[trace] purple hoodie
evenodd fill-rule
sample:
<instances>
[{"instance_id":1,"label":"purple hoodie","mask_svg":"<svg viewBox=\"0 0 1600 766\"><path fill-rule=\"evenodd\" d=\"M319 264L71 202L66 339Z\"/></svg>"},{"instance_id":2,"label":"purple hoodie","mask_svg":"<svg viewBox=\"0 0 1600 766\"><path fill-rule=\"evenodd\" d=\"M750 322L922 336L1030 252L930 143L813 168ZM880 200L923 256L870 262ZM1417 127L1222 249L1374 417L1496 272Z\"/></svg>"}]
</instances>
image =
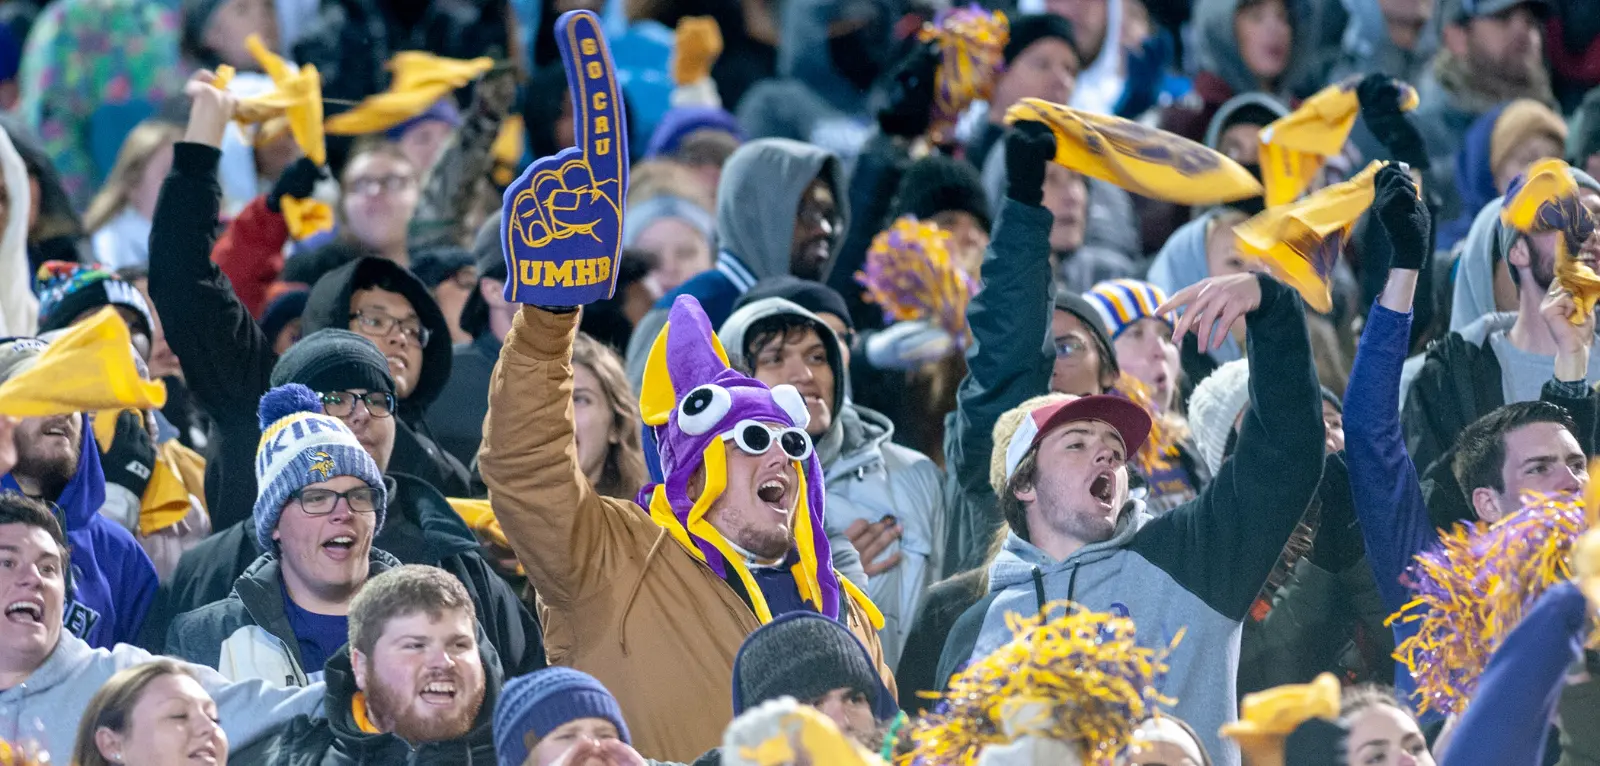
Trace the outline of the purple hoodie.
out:
<instances>
[{"instance_id":1,"label":"purple hoodie","mask_svg":"<svg viewBox=\"0 0 1600 766\"><path fill-rule=\"evenodd\" d=\"M1464 136L1461 148L1455 156L1455 181L1461 214L1458 218L1442 225L1437 238L1437 249L1447 250L1466 237L1476 216L1483 207L1501 195L1495 184L1491 159L1491 139L1495 124L1506 107L1502 104L1492 108L1474 121Z\"/></svg>"},{"instance_id":2,"label":"purple hoodie","mask_svg":"<svg viewBox=\"0 0 1600 766\"><path fill-rule=\"evenodd\" d=\"M80 415L82 433L77 471L54 505L59 519L64 523L70 550L70 589L64 611L64 624L68 631L96 648L111 648L118 643L135 643L157 591L158 579L154 565L131 533L98 512L105 502L105 481L98 448L89 419ZM21 492L20 487L9 473L0 478L0 489Z\"/></svg>"}]
</instances>

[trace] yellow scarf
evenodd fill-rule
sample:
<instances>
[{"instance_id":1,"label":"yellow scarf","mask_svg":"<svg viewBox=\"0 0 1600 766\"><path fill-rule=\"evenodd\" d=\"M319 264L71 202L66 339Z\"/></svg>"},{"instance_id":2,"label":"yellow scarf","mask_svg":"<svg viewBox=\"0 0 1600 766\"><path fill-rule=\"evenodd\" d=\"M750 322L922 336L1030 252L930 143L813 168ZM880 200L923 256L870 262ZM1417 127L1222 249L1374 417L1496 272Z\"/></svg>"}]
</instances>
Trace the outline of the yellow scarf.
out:
<instances>
[{"instance_id":1,"label":"yellow scarf","mask_svg":"<svg viewBox=\"0 0 1600 766\"><path fill-rule=\"evenodd\" d=\"M1145 197L1189 205L1206 205L1253 197L1262 194L1262 186L1246 169L1227 157L1196 142L1125 119L1082 111L1034 98L1026 98L1006 111L1006 124L1028 119L1048 125L1056 137L1057 149L1055 162L1085 175L1098 178Z\"/></svg>"},{"instance_id":2,"label":"yellow scarf","mask_svg":"<svg viewBox=\"0 0 1600 766\"><path fill-rule=\"evenodd\" d=\"M139 375L127 326L113 308L103 307L90 319L73 326L55 340L34 360L32 365L0 386L0 414L18 418L29 418L128 408L144 410L161 408L167 400L163 382L145 380Z\"/></svg>"},{"instance_id":3,"label":"yellow scarf","mask_svg":"<svg viewBox=\"0 0 1600 766\"><path fill-rule=\"evenodd\" d=\"M1349 78L1342 82L1326 87L1303 102L1299 108L1266 126L1260 133L1262 171L1265 184L1265 206L1271 208L1286 204L1298 198L1309 186L1328 158L1341 153L1359 113L1359 104L1356 93L1357 78ZM1419 96L1412 87L1400 82L1402 93L1401 110L1415 109Z\"/></svg>"},{"instance_id":4,"label":"yellow scarf","mask_svg":"<svg viewBox=\"0 0 1600 766\"><path fill-rule=\"evenodd\" d=\"M403 51L393 57L386 67L393 73L389 90L366 98L350 110L327 119L324 128L331 135L359 135L386 130L424 112L440 100L494 67L493 59L486 57L464 60L446 58L419 51Z\"/></svg>"},{"instance_id":5,"label":"yellow scarf","mask_svg":"<svg viewBox=\"0 0 1600 766\"><path fill-rule=\"evenodd\" d=\"M1327 187L1297 202L1266 210L1233 228L1242 256L1266 266L1276 277L1297 289L1310 307L1324 313L1331 311L1331 276L1353 223L1371 204L1374 194L1373 182L1380 163L1375 161L1349 181Z\"/></svg>"},{"instance_id":6,"label":"yellow scarf","mask_svg":"<svg viewBox=\"0 0 1600 766\"><path fill-rule=\"evenodd\" d=\"M372 724L368 716L364 692L357 691L353 694L351 705L354 722L360 731L367 734L383 734L376 726Z\"/></svg>"},{"instance_id":7,"label":"yellow scarf","mask_svg":"<svg viewBox=\"0 0 1600 766\"><path fill-rule=\"evenodd\" d=\"M1593 312L1600 295L1600 277L1588 266L1576 260L1573 255L1593 232L1594 222L1578 198L1578 188L1570 173L1570 167L1562 160L1551 158L1536 162L1508 191L1502 212L1502 223L1526 234L1560 232L1556 244L1556 281L1573 295L1578 310L1569 318L1573 324L1580 324Z\"/></svg>"}]
</instances>

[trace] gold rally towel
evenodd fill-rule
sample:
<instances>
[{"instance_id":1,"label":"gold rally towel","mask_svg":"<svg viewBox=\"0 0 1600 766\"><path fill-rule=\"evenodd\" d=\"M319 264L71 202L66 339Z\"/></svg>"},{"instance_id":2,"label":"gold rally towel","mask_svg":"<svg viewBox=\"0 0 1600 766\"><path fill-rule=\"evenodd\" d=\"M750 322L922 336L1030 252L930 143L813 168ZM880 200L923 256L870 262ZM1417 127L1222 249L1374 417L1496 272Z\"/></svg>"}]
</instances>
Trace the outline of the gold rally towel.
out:
<instances>
[{"instance_id":1,"label":"gold rally towel","mask_svg":"<svg viewBox=\"0 0 1600 766\"><path fill-rule=\"evenodd\" d=\"M1557 232L1555 281L1571 293L1578 309L1570 319L1578 325L1594 311L1596 301L1600 299L1600 278L1591 267L1576 258L1583 245L1593 235L1594 221L1579 200L1577 185L1566 162L1551 157L1537 162L1515 181L1507 192L1501 216L1503 224L1525 234L1535 235Z\"/></svg>"},{"instance_id":2,"label":"gold rally towel","mask_svg":"<svg viewBox=\"0 0 1600 766\"><path fill-rule=\"evenodd\" d=\"M1347 182L1330 186L1294 203L1267 209L1233 229L1242 256L1267 267L1274 276L1295 288L1312 308L1324 314L1332 310L1331 276L1354 222L1370 205L1374 196L1374 178L1382 163L1375 161Z\"/></svg>"},{"instance_id":3,"label":"gold rally towel","mask_svg":"<svg viewBox=\"0 0 1600 766\"><path fill-rule=\"evenodd\" d=\"M31 366L0 385L0 414L17 418L42 417L105 410L161 408L166 402L166 389L160 381L148 381L141 378L135 364L133 347L126 325L113 308L104 307L89 320L75 325L53 341L33 362Z\"/></svg>"},{"instance_id":4,"label":"gold rally towel","mask_svg":"<svg viewBox=\"0 0 1600 766\"><path fill-rule=\"evenodd\" d=\"M1266 126L1260 133L1262 174L1265 185L1265 206L1271 208L1293 202L1307 189L1328 158L1341 153L1359 113L1356 90L1361 78L1353 77L1323 89L1304 101L1299 108ZM1401 109L1408 111L1417 107L1418 95L1411 86L1401 83Z\"/></svg>"}]
</instances>

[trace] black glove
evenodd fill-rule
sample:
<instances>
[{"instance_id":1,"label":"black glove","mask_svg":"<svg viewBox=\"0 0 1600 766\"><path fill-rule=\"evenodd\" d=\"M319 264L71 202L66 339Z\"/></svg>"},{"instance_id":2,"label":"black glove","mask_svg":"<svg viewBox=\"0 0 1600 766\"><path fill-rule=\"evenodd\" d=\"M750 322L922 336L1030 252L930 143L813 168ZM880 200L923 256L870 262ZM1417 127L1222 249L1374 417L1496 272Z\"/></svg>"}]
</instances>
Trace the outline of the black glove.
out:
<instances>
[{"instance_id":1,"label":"black glove","mask_svg":"<svg viewBox=\"0 0 1600 766\"><path fill-rule=\"evenodd\" d=\"M1304 722L1288 735L1284 749L1284 763L1294 766L1343 766L1347 765L1348 729L1343 725L1320 718L1314 718Z\"/></svg>"},{"instance_id":2,"label":"black glove","mask_svg":"<svg viewBox=\"0 0 1600 766\"><path fill-rule=\"evenodd\" d=\"M1391 268L1420 270L1431 246L1431 217L1425 203L1418 196L1418 191L1409 173L1397 164L1389 163L1379 169L1374 182L1374 198L1371 207L1391 245L1392 251Z\"/></svg>"},{"instance_id":3,"label":"black glove","mask_svg":"<svg viewBox=\"0 0 1600 766\"><path fill-rule=\"evenodd\" d=\"M936 42L928 42L917 46L896 64L890 76L887 91L887 104L877 114L880 130L887 135L913 139L926 133L931 121L937 69L941 58Z\"/></svg>"},{"instance_id":4,"label":"black glove","mask_svg":"<svg viewBox=\"0 0 1600 766\"><path fill-rule=\"evenodd\" d=\"M1347 469L1340 453L1326 457L1323 478L1316 495L1321 502L1321 515L1310 554L1311 563L1326 571L1335 574L1345 571L1360 561L1364 555L1364 539L1355 514Z\"/></svg>"},{"instance_id":5,"label":"black glove","mask_svg":"<svg viewBox=\"0 0 1600 766\"><path fill-rule=\"evenodd\" d=\"M311 195L317 182L325 176L325 170L312 162L309 158L302 157L289 165L281 174L266 197L265 204L273 213L281 213L280 204L281 197L286 196L303 199Z\"/></svg>"},{"instance_id":6,"label":"black glove","mask_svg":"<svg viewBox=\"0 0 1600 766\"><path fill-rule=\"evenodd\" d=\"M114 437L110 447L102 457L102 466L105 479L108 483L123 487L137 497L142 497L151 476L156 458L155 447L142 413L134 410L125 410L119 414Z\"/></svg>"},{"instance_id":7,"label":"black glove","mask_svg":"<svg viewBox=\"0 0 1600 766\"><path fill-rule=\"evenodd\" d=\"M1396 80L1383 74L1373 73L1362 79L1356 90L1361 115L1374 136L1389 152L1392 158L1419 170L1428 170L1429 160L1421 134L1400 109L1401 89Z\"/></svg>"},{"instance_id":8,"label":"black glove","mask_svg":"<svg viewBox=\"0 0 1600 766\"><path fill-rule=\"evenodd\" d=\"M1007 174L1007 197L1020 203L1036 206L1042 204L1043 188L1047 163L1053 160L1056 154L1056 142L1053 132L1045 124L1034 121L1019 121L1005 137L1005 162Z\"/></svg>"}]
</instances>

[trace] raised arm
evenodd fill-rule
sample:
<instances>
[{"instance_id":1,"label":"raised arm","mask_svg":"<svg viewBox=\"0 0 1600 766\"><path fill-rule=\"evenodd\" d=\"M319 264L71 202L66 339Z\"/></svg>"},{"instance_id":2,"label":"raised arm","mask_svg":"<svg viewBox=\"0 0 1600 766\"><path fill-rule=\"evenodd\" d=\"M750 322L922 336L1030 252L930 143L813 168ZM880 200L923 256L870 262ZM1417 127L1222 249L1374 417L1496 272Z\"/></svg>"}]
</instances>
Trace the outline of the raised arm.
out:
<instances>
[{"instance_id":1,"label":"raised arm","mask_svg":"<svg viewBox=\"0 0 1600 766\"><path fill-rule=\"evenodd\" d=\"M464 228L477 198L476 185L489 174L493 164L492 148L516 94L515 69L508 65L489 72L478 82L473 102L459 127L448 141L431 168L427 169L419 202L408 229L408 246L412 252L439 246L470 246L473 232Z\"/></svg>"},{"instance_id":2,"label":"raised arm","mask_svg":"<svg viewBox=\"0 0 1600 766\"><path fill-rule=\"evenodd\" d=\"M211 73L201 72L185 88L194 101L184 140L175 145L172 169L162 186L151 228L149 290L166 331L167 342L181 360L187 386L214 419L245 418L254 427L259 396L267 390L271 368L276 360L271 346L222 273L210 259L215 242L221 195L217 174L222 133L235 105L231 95L210 86Z\"/></svg>"},{"instance_id":3,"label":"raised arm","mask_svg":"<svg viewBox=\"0 0 1600 766\"><path fill-rule=\"evenodd\" d=\"M1054 154L1054 140L1048 130L1037 131L1023 124L1007 140L1008 189L982 268L984 287L969 303L967 317L973 340L966 353L968 372L957 392L957 409L947 417L945 442L948 521L944 565L946 575L979 565L994 534L1003 522L997 514L989 478L993 427L1000 416L1028 399L1048 392L1053 362L1050 339L1052 308L1048 238L1053 216L1041 205L1045 164Z\"/></svg>"},{"instance_id":4,"label":"raised arm","mask_svg":"<svg viewBox=\"0 0 1600 766\"><path fill-rule=\"evenodd\" d=\"M1236 452L1224 461L1212 482L1195 499L1144 526L1131 546L1221 613L1242 621L1313 496L1322 477L1325 439L1320 396L1301 299L1292 289L1266 275L1239 274L1208 279L1174 294L1159 314L1180 306L1189 306L1177 322L1175 336L1195 327L1202 349L1216 346L1243 310L1247 328L1250 400L1240 423Z\"/></svg>"}]
</instances>

